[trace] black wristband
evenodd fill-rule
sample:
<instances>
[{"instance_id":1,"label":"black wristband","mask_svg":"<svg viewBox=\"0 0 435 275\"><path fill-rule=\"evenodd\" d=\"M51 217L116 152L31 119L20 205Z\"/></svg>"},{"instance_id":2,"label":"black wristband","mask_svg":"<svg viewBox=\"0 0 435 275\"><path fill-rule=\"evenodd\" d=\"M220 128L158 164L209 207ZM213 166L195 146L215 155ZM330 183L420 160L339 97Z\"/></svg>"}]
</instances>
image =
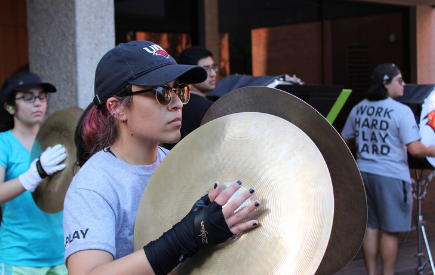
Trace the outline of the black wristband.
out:
<instances>
[{"instance_id":1,"label":"black wristband","mask_svg":"<svg viewBox=\"0 0 435 275\"><path fill-rule=\"evenodd\" d=\"M44 169L43 168L41 164L39 158L36 163L36 167L39 175L42 179L48 176Z\"/></svg>"},{"instance_id":2,"label":"black wristband","mask_svg":"<svg viewBox=\"0 0 435 275\"><path fill-rule=\"evenodd\" d=\"M224 242L229 238L234 235L230 230L227 224L224 216L222 210L222 206L215 202L213 202L204 209L200 211L196 212L194 221L195 235L198 246L202 248L216 244L219 244ZM205 235L208 238L206 243L204 239ZM196 234L197 231L201 234Z\"/></svg>"},{"instance_id":3,"label":"black wristband","mask_svg":"<svg viewBox=\"0 0 435 275\"><path fill-rule=\"evenodd\" d=\"M223 242L234 234L229 229L222 211L222 207L215 202L205 206L209 201L204 197L195 204L194 209L199 208L200 210L191 212L171 229L166 232L158 239L143 247L148 260L156 275L164 275L169 273L181 262L197 253L201 248L215 244L218 244ZM207 242L203 241L206 236Z\"/></svg>"}]
</instances>

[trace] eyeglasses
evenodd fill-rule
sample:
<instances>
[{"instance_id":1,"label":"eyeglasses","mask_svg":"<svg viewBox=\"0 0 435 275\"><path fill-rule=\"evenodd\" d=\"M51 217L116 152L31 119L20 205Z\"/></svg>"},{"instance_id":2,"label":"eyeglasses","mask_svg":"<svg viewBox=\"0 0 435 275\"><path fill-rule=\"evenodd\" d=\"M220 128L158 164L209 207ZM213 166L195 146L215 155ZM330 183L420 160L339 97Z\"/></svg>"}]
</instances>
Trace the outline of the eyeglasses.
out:
<instances>
[{"instance_id":1,"label":"eyeglasses","mask_svg":"<svg viewBox=\"0 0 435 275\"><path fill-rule=\"evenodd\" d=\"M15 98L15 100L19 100L20 99L24 100L24 102L29 103L34 103L36 100L37 97L41 102L44 102L48 100L49 98L49 94L45 92L43 92L36 96L31 93L26 93L22 96L17 98Z\"/></svg>"},{"instance_id":2,"label":"eyeglasses","mask_svg":"<svg viewBox=\"0 0 435 275\"><path fill-rule=\"evenodd\" d=\"M403 85L404 82L402 78L398 78L397 80L400 85Z\"/></svg>"},{"instance_id":3,"label":"eyeglasses","mask_svg":"<svg viewBox=\"0 0 435 275\"><path fill-rule=\"evenodd\" d=\"M203 66L203 69L204 67L209 75L211 72L211 70L214 70L217 74L218 70L218 66L217 64L213 64L211 65Z\"/></svg>"},{"instance_id":4,"label":"eyeglasses","mask_svg":"<svg viewBox=\"0 0 435 275\"><path fill-rule=\"evenodd\" d=\"M172 100L172 92L174 92L178 97L183 104L187 104L189 102L190 96L190 85L184 84L179 84L177 88L173 88L167 85L162 85L158 86L148 89L132 92L131 92L126 95L132 95L150 92L152 92L155 94L157 102L162 106L166 106L170 104Z\"/></svg>"}]
</instances>

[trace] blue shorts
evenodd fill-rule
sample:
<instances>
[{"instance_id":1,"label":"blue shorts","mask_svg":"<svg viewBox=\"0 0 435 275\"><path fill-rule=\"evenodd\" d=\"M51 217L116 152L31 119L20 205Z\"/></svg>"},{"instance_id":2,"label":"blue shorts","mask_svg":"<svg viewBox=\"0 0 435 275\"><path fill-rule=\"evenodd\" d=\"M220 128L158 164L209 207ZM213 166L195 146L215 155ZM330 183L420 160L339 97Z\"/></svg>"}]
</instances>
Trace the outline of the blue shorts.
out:
<instances>
[{"instance_id":1,"label":"blue shorts","mask_svg":"<svg viewBox=\"0 0 435 275\"><path fill-rule=\"evenodd\" d=\"M371 228L378 229L388 232L406 232L411 230L413 198L411 185L404 181L397 179L361 172L366 191L368 211L368 221L367 226Z\"/></svg>"}]
</instances>

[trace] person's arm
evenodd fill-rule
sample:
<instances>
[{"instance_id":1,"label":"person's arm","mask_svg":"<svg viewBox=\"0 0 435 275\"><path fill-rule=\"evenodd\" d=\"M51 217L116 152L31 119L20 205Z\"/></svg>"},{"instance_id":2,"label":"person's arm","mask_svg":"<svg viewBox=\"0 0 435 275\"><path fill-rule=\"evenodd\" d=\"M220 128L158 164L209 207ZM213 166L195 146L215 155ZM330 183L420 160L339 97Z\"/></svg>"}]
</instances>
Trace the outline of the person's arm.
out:
<instances>
[{"instance_id":1,"label":"person's arm","mask_svg":"<svg viewBox=\"0 0 435 275\"><path fill-rule=\"evenodd\" d=\"M150 275L156 274L148 258L144 248L131 254L117 260L113 260L113 256L108 252L100 250L83 250L70 255L66 261L69 275L98 275L102 274L106 275L125 274ZM222 209L222 215L231 234L236 234L254 228L258 225L258 221L252 220L244 223L240 223L249 214L259 207L260 201L255 201L238 212L236 216L231 214L253 194L246 190L241 194L232 200L226 207ZM176 266L172 266L173 258L167 256L172 253L159 254L160 250L165 252L175 247L165 247L165 242L169 239L174 237L173 234L167 235L172 229L165 233L158 239L145 246L149 252L150 250L154 257L152 260L156 265L164 265L171 270ZM220 205L225 205L231 197L240 187L236 182L220 193L220 184L217 184L216 188L211 190L208 195L211 204L214 202ZM186 235L176 235L182 238L181 243L195 244L195 239L191 239ZM174 226L173 228L180 224L192 219L191 212L179 223ZM204 208L214 205L205 203ZM200 248L194 247L194 254ZM176 255L177 262L179 258L179 254ZM215 240L217 244L222 242ZM193 237L195 232L191 232Z\"/></svg>"},{"instance_id":2,"label":"person's arm","mask_svg":"<svg viewBox=\"0 0 435 275\"><path fill-rule=\"evenodd\" d=\"M407 148L410 154L415 157L417 158L434 157L435 157L435 146L433 145L432 145L428 147L423 144L420 140L418 140L407 144Z\"/></svg>"},{"instance_id":3,"label":"person's arm","mask_svg":"<svg viewBox=\"0 0 435 275\"><path fill-rule=\"evenodd\" d=\"M38 165L40 164L39 170L43 172L47 176L52 174L65 168L67 164L58 164L66 158L65 148L61 145L57 145L52 148L49 147L42 153L39 159L35 159L30 165L29 169L18 177L4 183L6 168L0 165L0 205L1 205L17 197L27 190L33 192L43 179L43 178L38 170Z\"/></svg>"},{"instance_id":4,"label":"person's arm","mask_svg":"<svg viewBox=\"0 0 435 275\"><path fill-rule=\"evenodd\" d=\"M113 262L113 256L108 252L100 250L83 250L75 253L68 257L67 262L68 274L73 275L77 274L88 275L106 274L107 275L124 274L147 275L151 275L155 274L143 250L142 249L117 260Z\"/></svg>"},{"instance_id":5,"label":"person's arm","mask_svg":"<svg viewBox=\"0 0 435 275\"><path fill-rule=\"evenodd\" d=\"M5 167L1 166L0 167L0 205L1 205L17 197L22 194L26 190L21 184L18 178L5 182L4 183L5 173Z\"/></svg>"}]
</instances>

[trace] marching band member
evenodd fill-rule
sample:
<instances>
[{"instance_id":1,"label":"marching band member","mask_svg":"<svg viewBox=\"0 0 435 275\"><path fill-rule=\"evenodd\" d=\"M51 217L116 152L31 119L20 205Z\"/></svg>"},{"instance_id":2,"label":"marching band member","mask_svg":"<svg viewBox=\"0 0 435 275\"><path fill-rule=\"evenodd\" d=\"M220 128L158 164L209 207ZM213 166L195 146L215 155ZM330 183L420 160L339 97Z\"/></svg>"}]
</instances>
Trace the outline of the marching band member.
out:
<instances>
[{"instance_id":1,"label":"marching band member","mask_svg":"<svg viewBox=\"0 0 435 275\"><path fill-rule=\"evenodd\" d=\"M159 46L147 41L134 41L118 45L103 56L96 69L95 88L95 96L93 102L83 113L76 131L77 163L81 168L73 179L66 196L64 206L64 215L65 259L70 275L111 274L167 274L187 257L191 257L198 252L203 243L200 235L194 233L199 226L194 217L204 217L208 224L205 229L209 234L209 241L216 244L221 243L234 234L257 227L258 221L240 222L261 204L256 200L240 211L238 215L231 215L245 200L252 196L253 189L247 190L238 196L228 206L222 207L240 187L241 181L236 182L220 193L221 184L215 183L212 190L197 202L193 210L170 230L166 232L157 240L145 245L143 250L133 251L133 232L136 215L142 195L151 176L168 151L158 146L160 142L169 143L179 141L183 105L188 102L190 94L189 84L202 83L207 77L207 71L200 66L178 65L172 57Z\"/></svg>"},{"instance_id":2,"label":"marching band member","mask_svg":"<svg viewBox=\"0 0 435 275\"><path fill-rule=\"evenodd\" d=\"M421 137L411 108L393 99L403 95L405 82L399 69L393 64L380 64L372 73L373 84L368 91L366 98L353 108L342 131L342 136L347 144L351 147L356 142L357 152L357 163L363 179L367 196L368 212L368 219L367 228L363 244L363 251L366 267L369 275L377 275L377 258L379 253L382 261L382 275L393 275L395 268L399 245L398 232L406 232L411 230L411 221L413 200L412 196L410 172L407 160L407 150L415 157L423 158L428 156L435 157L435 146L427 147L420 142Z\"/></svg>"},{"instance_id":3,"label":"marching band member","mask_svg":"<svg viewBox=\"0 0 435 275\"><path fill-rule=\"evenodd\" d=\"M65 168L66 164L58 164L66 158L65 148L59 144L45 150L40 157L30 162L32 146L38 132L40 124L44 118L50 93L56 92L56 88L51 84L42 82L37 75L28 73L20 73L12 76L6 80L1 89L1 102L4 108L1 108L0 145L0 203L3 217L0 228L0 274L5 275L31 274L40 275L50 274L55 275L67 274L67 270L63 262L64 254L62 220L62 212L54 214L47 214L40 210L35 203L31 194L45 177Z\"/></svg>"}]
</instances>

